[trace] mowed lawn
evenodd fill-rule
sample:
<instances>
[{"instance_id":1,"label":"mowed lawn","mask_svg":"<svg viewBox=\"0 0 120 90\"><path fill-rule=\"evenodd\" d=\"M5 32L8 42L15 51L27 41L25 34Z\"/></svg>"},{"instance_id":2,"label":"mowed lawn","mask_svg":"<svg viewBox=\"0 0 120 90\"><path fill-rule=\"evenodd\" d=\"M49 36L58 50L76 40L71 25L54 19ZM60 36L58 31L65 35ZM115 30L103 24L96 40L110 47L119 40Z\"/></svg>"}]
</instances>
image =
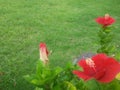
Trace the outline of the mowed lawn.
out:
<instances>
[{"instance_id":1,"label":"mowed lawn","mask_svg":"<svg viewBox=\"0 0 120 90\"><path fill-rule=\"evenodd\" d=\"M48 48L51 52L52 49L52 54L49 56L50 62L53 67L58 66L64 67L68 61L72 61L78 56L83 53L90 52L91 52L95 53L98 47L98 40L97 33L99 30L99 25L95 23L95 18L99 16L103 16L104 14L108 13L116 19L116 23L112 26L116 26L115 27L113 31L115 35L114 38L114 43L118 45L120 45L120 0L0 0L0 90L34 90L34 87L30 84L24 80L23 76L27 74L35 73L35 66L38 59L39 61L39 44L40 42L44 42L47 44Z\"/></svg>"}]
</instances>

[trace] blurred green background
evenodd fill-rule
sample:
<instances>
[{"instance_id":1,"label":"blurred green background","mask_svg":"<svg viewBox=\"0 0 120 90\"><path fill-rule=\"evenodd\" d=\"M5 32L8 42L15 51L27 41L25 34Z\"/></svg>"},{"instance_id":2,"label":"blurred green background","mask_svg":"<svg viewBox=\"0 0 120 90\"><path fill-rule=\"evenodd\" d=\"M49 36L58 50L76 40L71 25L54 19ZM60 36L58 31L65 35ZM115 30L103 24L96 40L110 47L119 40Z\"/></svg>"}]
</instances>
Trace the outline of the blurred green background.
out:
<instances>
[{"instance_id":1,"label":"blurred green background","mask_svg":"<svg viewBox=\"0 0 120 90\"><path fill-rule=\"evenodd\" d=\"M52 54L49 57L52 66L54 67L60 65L58 66L63 66L67 63L66 62L74 60L76 57L83 53L90 52L91 52L95 53L98 47L98 40L97 33L99 30L99 25L95 23L95 19L99 16L104 16L104 14L108 13L113 17L116 19L116 23L114 24L115 28L113 31L115 35L114 38L114 43L119 46L120 44L119 38L120 36L120 0L0 0L0 90L33 90L34 88L33 86L24 80L23 76L27 74L30 74L35 72L35 66L38 59L39 61L39 43L44 41L47 45L49 50L52 50Z\"/></svg>"}]
</instances>

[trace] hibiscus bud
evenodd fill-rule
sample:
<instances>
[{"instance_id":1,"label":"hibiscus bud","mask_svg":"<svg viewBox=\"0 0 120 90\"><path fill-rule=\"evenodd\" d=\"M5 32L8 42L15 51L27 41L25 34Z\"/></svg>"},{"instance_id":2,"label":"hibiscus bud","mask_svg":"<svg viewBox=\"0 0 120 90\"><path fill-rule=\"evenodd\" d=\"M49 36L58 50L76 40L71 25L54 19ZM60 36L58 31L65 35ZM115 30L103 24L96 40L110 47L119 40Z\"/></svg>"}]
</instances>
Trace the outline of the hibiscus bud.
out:
<instances>
[{"instance_id":1,"label":"hibiscus bud","mask_svg":"<svg viewBox=\"0 0 120 90\"><path fill-rule=\"evenodd\" d=\"M109 14L105 14L105 20L109 19L110 15Z\"/></svg>"},{"instance_id":2,"label":"hibiscus bud","mask_svg":"<svg viewBox=\"0 0 120 90\"><path fill-rule=\"evenodd\" d=\"M40 55L40 60L45 64L47 64L49 60L48 57L48 51L45 43L40 43L39 47Z\"/></svg>"}]
</instances>

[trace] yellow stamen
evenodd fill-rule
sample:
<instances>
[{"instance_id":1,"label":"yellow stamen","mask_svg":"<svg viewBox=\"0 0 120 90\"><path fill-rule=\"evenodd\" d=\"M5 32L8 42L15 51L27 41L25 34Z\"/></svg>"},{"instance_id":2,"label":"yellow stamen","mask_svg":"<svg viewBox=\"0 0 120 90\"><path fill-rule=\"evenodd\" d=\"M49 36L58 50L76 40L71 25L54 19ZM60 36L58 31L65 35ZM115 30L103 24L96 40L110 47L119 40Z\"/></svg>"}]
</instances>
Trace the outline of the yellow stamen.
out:
<instances>
[{"instance_id":1,"label":"yellow stamen","mask_svg":"<svg viewBox=\"0 0 120 90\"><path fill-rule=\"evenodd\" d=\"M86 63L88 66L93 68L96 73L95 64L94 62L91 58L87 58L86 61Z\"/></svg>"}]
</instances>

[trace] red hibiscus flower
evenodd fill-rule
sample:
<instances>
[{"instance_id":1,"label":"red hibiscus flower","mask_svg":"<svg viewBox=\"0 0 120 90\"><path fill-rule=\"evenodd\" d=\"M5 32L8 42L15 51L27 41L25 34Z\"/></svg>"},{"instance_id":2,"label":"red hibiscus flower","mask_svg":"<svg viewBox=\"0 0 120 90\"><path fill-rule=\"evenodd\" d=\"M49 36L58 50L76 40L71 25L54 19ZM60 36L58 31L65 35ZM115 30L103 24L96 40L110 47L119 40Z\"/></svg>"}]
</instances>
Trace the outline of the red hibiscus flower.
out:
<instances>
[{"instance_id":1,"label":"red hibiscus flower","mask_svg":"<svg viewBox=\"0 0 120 90\"><path fill-rule=\"evenodd\" d=\"M42 60L45 65L48 61L48 51L45 43L40 43L39 47L40 53L40 60Z\"/></svg>"},{"instance_id":2,"label":"red hibiscus flower","mask_svg":"<svg viewBox=\"0 0 120 90\"><path fill-rule=\"evenodd\" d=\"M96 22L99 24L103 25L103 27L109 26L110 25L114 23L115 21L116 20L108 15L110 14L105 14L105 16L104 17L100 17L96 18Z\"/></svg>"},{"instance_id":3,"label":"red hibiscus flower","mask_svg":"<svg viewBox=\"0 0 120 90\"><path fill-rule=\"evenodd\" d=\"M105 54L98 54L96 55L91 58L89 58L85 60L83 59L78 62L78 65L82 67L83 69L83 71L75 70L74 69L73 74L75 74L80 78L84 79L85 81L93 78L100 82L106 83L111 82L120 71L120 63L117 62L114 58L106 56Z\"/></svg>"}]
</instances>

